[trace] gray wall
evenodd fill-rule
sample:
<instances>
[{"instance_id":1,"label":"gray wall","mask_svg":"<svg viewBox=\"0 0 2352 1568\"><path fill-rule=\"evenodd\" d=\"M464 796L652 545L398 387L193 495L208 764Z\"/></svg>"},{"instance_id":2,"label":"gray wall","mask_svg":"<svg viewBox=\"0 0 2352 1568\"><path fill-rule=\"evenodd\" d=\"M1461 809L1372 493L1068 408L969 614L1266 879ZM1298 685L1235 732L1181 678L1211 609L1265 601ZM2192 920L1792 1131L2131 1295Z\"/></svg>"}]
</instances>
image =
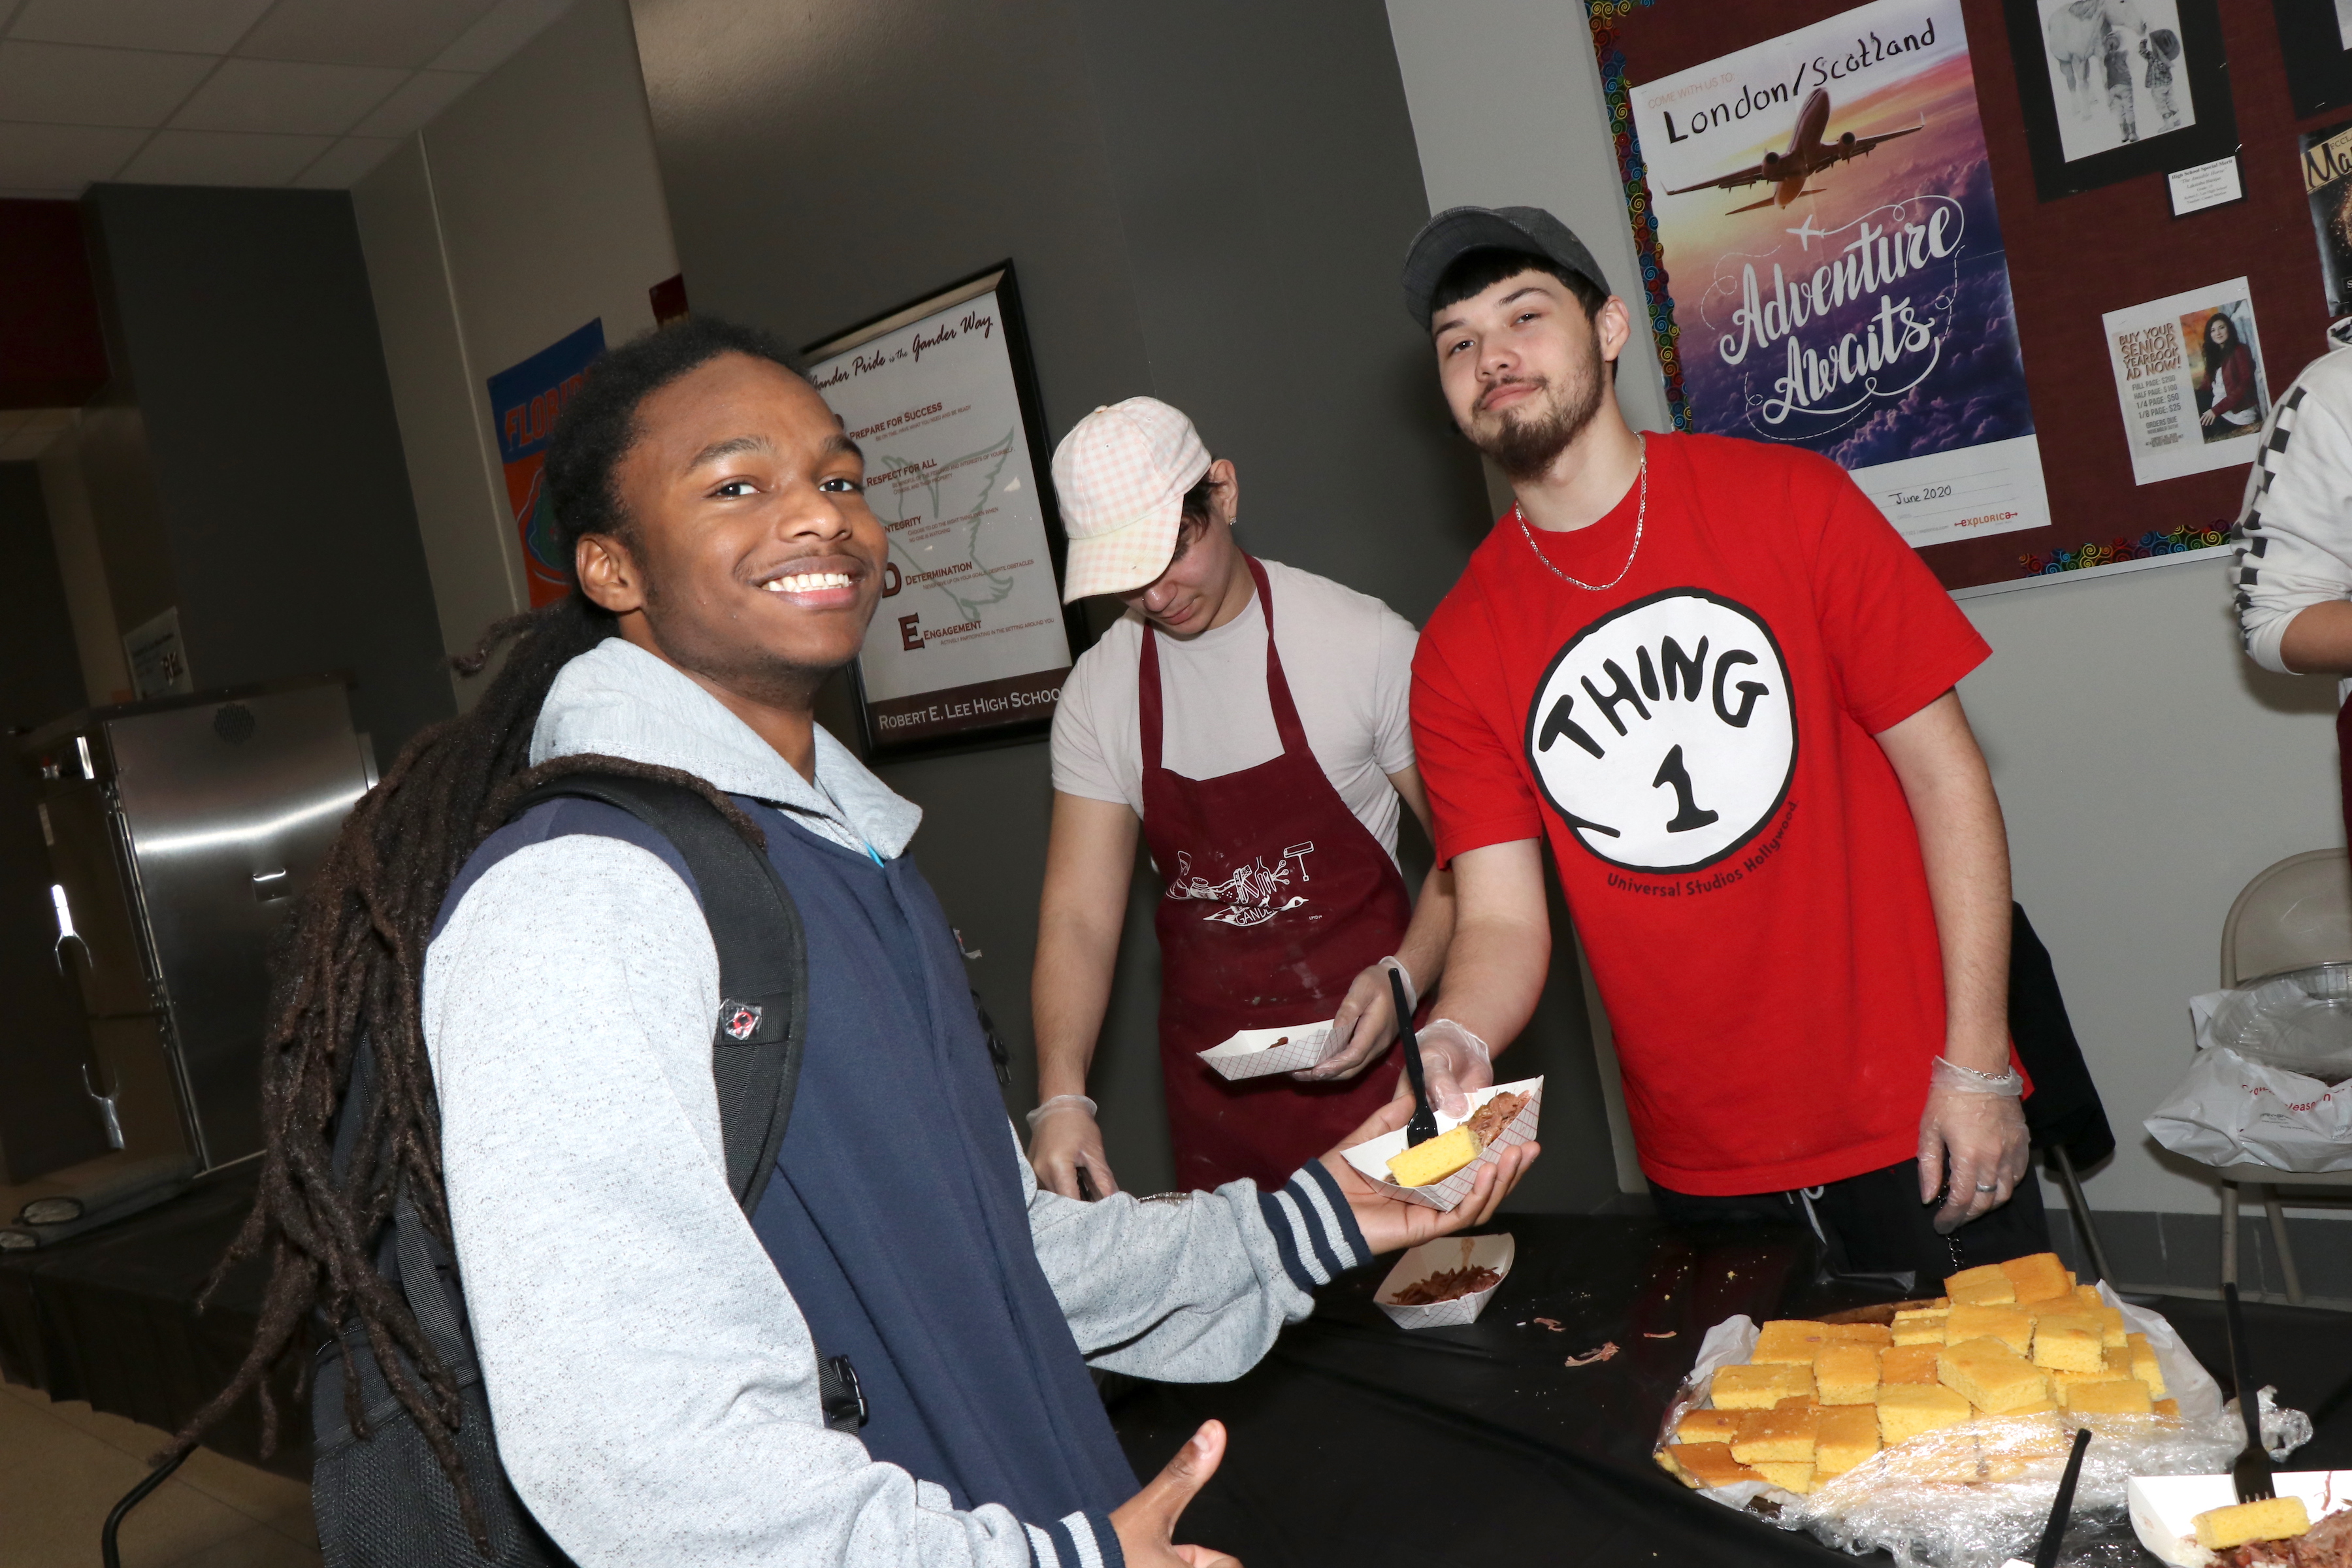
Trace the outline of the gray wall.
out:
<instances>
[{"instance_id":1,"label":"gray wall","mask_svg":"<svg viewBox=\"0 0 2352 1568\"><path fill-rule=\"evenodd\" d=\"M115 185L95 187L88 198L101 237L121 353L136 384L135 405L113 419L140 426L186 653L200 688L334 670L354 675L354 718L384 759L422 725L453 711L432 599L350 198L342 193ZM85 423L85 458L103 536L111 506L99 481L105 470L105 422ZM116 612L126 627L163 606L130 601L118 580ZM121 571L115 540L106 540L111 573Z\"/></svg>"},{"instance_id":2,"label":"gray wall","mask_svg":"<svg viewBox=\"0 0 2352 1568\"><path fill-rule=\"evenodd\" d=\"M1311 19L1224 0L1015 5L936 0L824 0L790 11L712 0L634 0L638 42L677 246L697 310L759 322L807 342L1010 256L1016 261L1051 438L1093 406L1146 392L1179 405L1241 472L1246 546L1381 595L1418 622L1453 582L1487 521L1477 467L1446 427L1422 339L1401 310L1395 269L1427 210L1384 11L1371 0L1318 7ZM1045 746L1035 744L893 766L884 775L928 812L915 851L980 959L971 973L1021 1056L1029 1048L1027 991L1050 791ZM1123 1182L1147 1190L1169 1181L1156 1062L1157 977L1145 890L1138 887L1094 1088ZM1546 1161L1524 1197L1532 1207L1590 1208L1614 1191L1604 1122L1571 973L1512 1067L1550 1074Z\"/></svg>"}]
</instances>

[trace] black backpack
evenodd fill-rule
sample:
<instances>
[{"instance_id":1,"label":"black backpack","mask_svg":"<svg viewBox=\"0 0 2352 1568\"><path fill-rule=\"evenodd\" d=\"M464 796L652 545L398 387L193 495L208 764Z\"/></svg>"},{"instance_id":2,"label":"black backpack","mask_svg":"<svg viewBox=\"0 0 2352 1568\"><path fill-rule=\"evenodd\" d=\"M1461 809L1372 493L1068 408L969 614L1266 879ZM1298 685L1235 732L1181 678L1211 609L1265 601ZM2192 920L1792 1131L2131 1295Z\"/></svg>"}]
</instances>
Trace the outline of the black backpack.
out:
<instances>
[{"instance_id":1,"label":"black backpack","mask_svg":"<svg viewBox=\"0 0 2352 1568\"><path fill-rule=\"evenodd\" d=\"M463 1526L457 1494L420 1431L389 1389L356 1322L340 1325L359 1378L367 1436L356 1435L347 1415L343 1356L331 1342L315 1358L311 1409L315 1449L313 1502L326 1568L569 1568L570 1562L530 1516L499 1463L488 1402L454 1262L402 1192L377 1257L460 1391L463 1418L454 1437L491 1544L484 1558ZM541 786L517 803L513 816L556 796L587 797L625 811L664 837L691 870L719 957L721 1002L713 1037L712 1062L730 1184L747 1215L756 1207L777 1160L793 1105L806 1025L806 952L798 910L769 858L744 840L703 795L681 785L619 775L572 774ZM846 1357L820 1358L820 1388L828 1426L843 1431L864 1426L866 1409ZM372 1057L362 1042L339 1123L333 1168L341 1176L375 1088Z\"/></svg>"}]
</instances>

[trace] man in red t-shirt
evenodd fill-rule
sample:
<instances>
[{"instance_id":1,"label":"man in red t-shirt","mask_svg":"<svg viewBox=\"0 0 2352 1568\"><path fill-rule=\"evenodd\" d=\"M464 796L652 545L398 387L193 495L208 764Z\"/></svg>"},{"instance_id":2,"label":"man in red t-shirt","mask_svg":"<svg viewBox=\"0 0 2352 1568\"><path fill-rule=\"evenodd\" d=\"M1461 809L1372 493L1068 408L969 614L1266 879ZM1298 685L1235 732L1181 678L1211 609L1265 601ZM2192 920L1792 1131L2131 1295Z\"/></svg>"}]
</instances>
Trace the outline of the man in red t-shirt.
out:
<instances>
[{"instance_id":1,"label":"man in red t-shirt","mask_svg":"<svg viewBox=\"0 0 2352 1568\"><path fill-rule=\"evenodd\" d=\"M1441 1085L1491 1082L1482 1038L1507 1044L1529 1019L1551 955L1538 841L1547 838L1612 1022L1639 1155L1663 1215L1694 1221L1768 1216L1811 1224L1840 1270L1940 1276L2047 1247L2005 1021L2010 894L2005 834L1990 781L1953 688L1990 650L1914 553L1840 468L1811 453L1732 438L1634 433L1616 405L1612 377L1632 322L1584 246L1549 213L1457 208L1434 217L1413 244L1403 275L1409 310L1432 331L1443 390L1460 429L1507 475L1517 497L1424 629L1414 664L1412 721L1443 863L1454 866L1460 912L1426 1052Z\"/></svg>"}]
</instances>

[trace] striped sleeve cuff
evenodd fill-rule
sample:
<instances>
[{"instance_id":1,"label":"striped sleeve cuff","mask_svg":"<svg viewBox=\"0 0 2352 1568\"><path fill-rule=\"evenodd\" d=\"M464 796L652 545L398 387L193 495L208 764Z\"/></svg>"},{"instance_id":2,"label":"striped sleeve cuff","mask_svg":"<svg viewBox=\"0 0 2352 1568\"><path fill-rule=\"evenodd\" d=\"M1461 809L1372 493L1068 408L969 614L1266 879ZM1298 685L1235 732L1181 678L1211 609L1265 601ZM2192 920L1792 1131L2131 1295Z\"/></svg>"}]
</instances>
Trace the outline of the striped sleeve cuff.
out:
<instances>
[{"instance_id":1,"label":"striped sleeve cuff","mask_svg":"<svg viewBox=\"0 0 2352 1568\"><path fill-rule=\"evenodd\" d=\"M1124 1554L1108 1514L1095 1510L1074 1512L1046 1526L1024 1524L1031 1548L1034 1568L1125 1568Z\"/></svg>"},{"instance_id":2,"label":"striped sleeve cuff","mask_svg":"<svg viewBox=\"0 0 2352 1568\"><path fill-rule=\"evenodd\" d=\"M1338 1184L1319 1161L1310 1161L1276 1191L1258 1194L1261 1207L1286 1270L1300 1289L1310 1293L1344 1271L1369 1261L1371 1256Z\"/></svg>"}]
</instances>

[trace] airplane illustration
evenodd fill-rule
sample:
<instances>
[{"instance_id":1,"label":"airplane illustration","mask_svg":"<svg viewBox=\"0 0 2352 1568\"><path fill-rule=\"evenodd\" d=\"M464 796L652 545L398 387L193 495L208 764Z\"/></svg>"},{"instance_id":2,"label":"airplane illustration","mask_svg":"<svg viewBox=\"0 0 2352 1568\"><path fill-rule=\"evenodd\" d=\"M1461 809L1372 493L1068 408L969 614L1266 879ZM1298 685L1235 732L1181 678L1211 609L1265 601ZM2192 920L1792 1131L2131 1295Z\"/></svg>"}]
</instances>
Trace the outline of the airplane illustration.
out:
<instances>
[{"instance_id":1,"label":"airplane illustration","mask_svg":"<svg viewBox=\"0 0 2352 1568\"><path fill-rule=\"evenodd\" d=\"M1822 141L1831 112L1830 96L1825 89L1816 89L1804 102L1785 153L1767 153L1760 163L1698 184L1668 191L1669 195L1717 188L1728 191L1760 183L1776 184L1778 190L1762 200L1728 210L1734 214L1778 205L1785 208L1801 195L1823 194L1805 187L1806 179L1836 164L1867 153L1884 142L1925 130L1924 124L1862 138L1848 131L1832 141Z\"/></svg>"}]
</instances>

